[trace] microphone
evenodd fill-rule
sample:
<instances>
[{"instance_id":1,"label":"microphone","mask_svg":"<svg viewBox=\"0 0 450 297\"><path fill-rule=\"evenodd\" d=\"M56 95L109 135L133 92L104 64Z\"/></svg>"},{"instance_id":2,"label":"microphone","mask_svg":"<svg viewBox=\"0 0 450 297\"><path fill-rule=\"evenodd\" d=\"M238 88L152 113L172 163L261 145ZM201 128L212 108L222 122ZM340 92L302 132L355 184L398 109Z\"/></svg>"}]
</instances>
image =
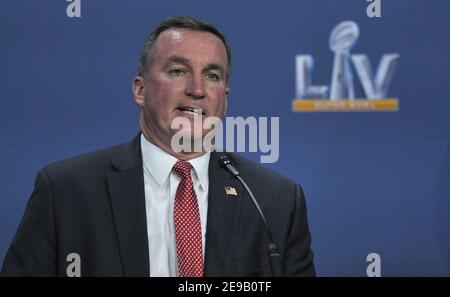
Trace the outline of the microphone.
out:
<instances>
[{"instance_id":1,"label":"microphone","mask_svg":"<svg viewBox=\"0 0 450 297\"><path fill-rule=\"evenodd\" d=\"M219 159L219 165L223 168L229 172L243 185L250 197L253 204L257 210L267 232L269 239L269 246L268 250L272 275L272 276L277 277L283 276L283 272L282 267L280 261L280 254L276 245L273 238L270 228L269 228L265 217L262 211L251 190L246 183L242 178L239 173L236 169L231 163L227 155L222 155Z\"/></svg>"}]
</instances>

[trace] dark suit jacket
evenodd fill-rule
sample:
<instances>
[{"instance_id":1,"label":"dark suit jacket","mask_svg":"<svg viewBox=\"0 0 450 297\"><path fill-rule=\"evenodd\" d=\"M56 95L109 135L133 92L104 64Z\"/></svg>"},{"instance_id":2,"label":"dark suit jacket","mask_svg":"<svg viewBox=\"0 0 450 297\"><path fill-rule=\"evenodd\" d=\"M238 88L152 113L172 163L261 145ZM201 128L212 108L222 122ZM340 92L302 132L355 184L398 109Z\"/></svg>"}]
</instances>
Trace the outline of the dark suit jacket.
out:
<instances>
[{"instance_id":1,"label":"dark suit jacket","mask_svg":"<svg viewBox=\"0 0 450 297\"><path fill-rule=\"evenodd\" d=\"M3 263L1 276L66 276L67 254L78 253L81 259L81 276L149 276L150 269L146 220L143 169L139 135L132 142L55 163L40 170L37 176L34 191L29 201L23 218ZM227 172L218 165L219 153L212 152L209 165L209 190L205 255L205 276L270 276L270 267L268 257L268 238L260 218L243 187ZM303 192L297 184L278 174L234 154L228 154L229 158L253 191L268 221L281 254L282 265L287 276L311 276L315 275ZM224 186L234 187L239 195L226 195Z\"/></svg>"}]
</instances>

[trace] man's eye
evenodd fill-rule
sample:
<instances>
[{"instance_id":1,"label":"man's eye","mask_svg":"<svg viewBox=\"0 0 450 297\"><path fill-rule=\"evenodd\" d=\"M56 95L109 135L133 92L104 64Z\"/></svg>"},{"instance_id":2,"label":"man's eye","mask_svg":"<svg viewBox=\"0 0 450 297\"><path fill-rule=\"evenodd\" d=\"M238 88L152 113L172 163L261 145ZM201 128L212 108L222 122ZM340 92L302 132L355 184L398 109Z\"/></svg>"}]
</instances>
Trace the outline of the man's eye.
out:
<instances>
[{"instance_id":1,"label":"man's eye","mask_svg":"<svg viewBox=\"0 0 450 297\"><path fill-rule=\"evenodd\" d=\"M220 80L220 79L219 75L218 75L214 73L208 73L206 76L207 79L210 80L216 81Z\"/></svg>"},{"instance_id":2,"label":"man's eye","mask_svg":"<svg viewBox=\"0 0 450 297\"><path fill-rule=\"evenodd\" d=\"M173 69L169 71L169 74L175 76L180 76L184 74L186 74L184 73L186 72L181 69Z\"/></svg>"}]
</instances>

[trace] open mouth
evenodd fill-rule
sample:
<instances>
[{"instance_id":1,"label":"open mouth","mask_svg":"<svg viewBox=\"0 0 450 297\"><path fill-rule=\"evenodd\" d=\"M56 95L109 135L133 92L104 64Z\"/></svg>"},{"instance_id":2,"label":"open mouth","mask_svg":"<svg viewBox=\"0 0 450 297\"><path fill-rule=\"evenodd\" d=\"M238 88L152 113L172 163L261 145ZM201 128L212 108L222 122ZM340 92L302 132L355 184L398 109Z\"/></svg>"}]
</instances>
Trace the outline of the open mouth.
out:
<instances>
[{"instance_id":1,"label":"open mouth","mask_svg":"<svg viewBox=\"0 0 450 297\"><path fill-rule=\"evenodd\" d=\"M203 111L202 113L202 109L190 107L179 107L178 110L183 111L181 112L188 114L186 115L198 116L205 115Z\"/></svg>"}]
</instances>

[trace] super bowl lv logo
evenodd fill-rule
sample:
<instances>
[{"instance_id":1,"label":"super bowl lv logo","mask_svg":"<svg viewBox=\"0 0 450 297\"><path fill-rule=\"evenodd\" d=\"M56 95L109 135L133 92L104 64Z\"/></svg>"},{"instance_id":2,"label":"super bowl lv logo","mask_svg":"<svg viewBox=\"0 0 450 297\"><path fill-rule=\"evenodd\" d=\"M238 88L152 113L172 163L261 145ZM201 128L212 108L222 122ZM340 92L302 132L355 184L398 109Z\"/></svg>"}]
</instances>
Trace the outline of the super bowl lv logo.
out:
<instances>
[{"instance_id":1,"label":"super bowl lv logo","mask_svg":"<svg viewBox=\"0 0 450 297\"><path fill-rule=\"evenodd\" d=\"M329 46L334 55L334 59L330 87L323 85L312 85L312 79L314 60L311 55L296 55L296 98L292 102L292 110L298 112L343 111L398 111L399 105L397 98L386 98L400 54L384 54L380 61L375 75L373 75L369 58L363 54L351 54L350 50L355 45L359 35L359 27L355 22L345 21L338 24L332 31L329 38ZM355 98L352 64L360 83L366 98Z\"/></svg>"}]
</instances>

